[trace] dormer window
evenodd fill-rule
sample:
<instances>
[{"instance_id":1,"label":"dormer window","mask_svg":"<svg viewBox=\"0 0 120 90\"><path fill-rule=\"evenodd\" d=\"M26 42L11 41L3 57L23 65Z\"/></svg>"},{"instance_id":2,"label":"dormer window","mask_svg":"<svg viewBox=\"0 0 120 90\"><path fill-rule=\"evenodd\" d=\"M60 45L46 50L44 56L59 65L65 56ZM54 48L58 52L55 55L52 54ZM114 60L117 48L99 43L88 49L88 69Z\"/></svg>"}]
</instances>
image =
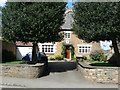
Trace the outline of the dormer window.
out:
<instances>
[{"instance_id":1,"label":"dormer window","mask_svg":"<svg viewBox=\"0 0 120 90\"><path fill-rule=\"evenodd\" d=\"M71 31L67 31L63 32L65 33L65 39L70 39L71 37Z\"/></svg>"},{"instance_id":2,"label":"dormer window","mask_svg":"<svg viewBox=\"0 0 120 90\"><path fill-rule=\"evenodd\" d=\"M65 38L70 38L70 33L65 33Z\"/></svg>"}]
</instances>

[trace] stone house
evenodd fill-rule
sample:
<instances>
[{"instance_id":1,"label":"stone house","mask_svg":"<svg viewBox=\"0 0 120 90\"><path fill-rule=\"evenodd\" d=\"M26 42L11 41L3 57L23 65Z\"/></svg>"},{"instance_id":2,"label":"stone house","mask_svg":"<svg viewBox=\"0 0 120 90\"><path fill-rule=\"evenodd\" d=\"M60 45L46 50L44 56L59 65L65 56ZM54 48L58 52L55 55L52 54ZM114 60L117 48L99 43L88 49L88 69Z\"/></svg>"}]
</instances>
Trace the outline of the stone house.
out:
<instances>
[{"instance_id":1,"label":"stone house","mask_svg":"<svg viewBox=\"0 0 120 90\"><path fill-rule=\"evenodd\" d=\"M62 30L61 32L65 33L64 34L64 38L61 42L57 42L51 43L53 42L47 43L38 43L39 50L40 52L44 52L47 54L45 55L51 56L62 55L60 54L64 52L64 57L69 60L73 59L72 58L72 53L75 57L79 57L88 55L93 51L99 49L100 49L100 43L95 42L87 43L83 40L78 38L76 34L74 34L74 32L72 30L72 21L73 23L72 14L73 14L72 9L68 9L65 13L65 23L61 26ZM22 45L18 45L18 43L16 44L17 48L17 57L19 59L21 59L21 56L24 56L27 52L31 52L32 50L32 45L30 43L26 45L20 44ZM24 53L24 55L23 53L20 57L18 54L20 54L20 52ZM71 51L71 46L73 49L73 51ZM64 51L63 49L64 46ZM26 50L26 52L24 51Z\"/></svg>"}]
</instances>

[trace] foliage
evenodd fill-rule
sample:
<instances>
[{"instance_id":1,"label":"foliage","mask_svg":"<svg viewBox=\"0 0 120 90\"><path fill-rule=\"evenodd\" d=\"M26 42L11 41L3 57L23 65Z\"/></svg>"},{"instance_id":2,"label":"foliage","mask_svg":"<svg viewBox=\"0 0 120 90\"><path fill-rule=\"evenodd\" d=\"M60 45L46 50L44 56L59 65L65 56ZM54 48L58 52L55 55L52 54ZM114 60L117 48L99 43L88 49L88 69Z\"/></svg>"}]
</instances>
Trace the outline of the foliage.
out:
<instances>
[{"instance_id":1,"label":"foliage","mask_svg":"<svg viewBox=\"0 0 120 90\"><path fill-rule=\"evenodd\" d=\"M51 60L55 60L55 57L53 56L51 56L47 59Z\"/></svg>"},{"instance_id":2,"label":"foliage","mask_svg":"<svg viewBox=\"0 0 120 90\"><path fill-rule=\"evenodd\" d=\"M61 54L63 57L64 58L65 58L66 52L66 47L63 42L62 46L62 50Z\"/></svg>"},{"instance_id":3,"label":"foliage","mask_svg":"<svg viewBox=\"0 0 120 90\"><path fill-rule=\"evenodd\" d=\"M75 57L71 59L74 61L76 61L76 57Z\"/></svg>"},{"instance_id":4,"label":"foliage","mask_svg":"<svg viewBox=\"0 0 120 90\"><path fill-rule=\"evenodd\" d=\"M64 43L62 45L62 50L61 54L63 57L64 59L66 55L66 47ZM74 59L74 46L72 45L70 45L71 57L71 59Z\"/></svg>"},{"instance_id":5,"label":"foliage","mask_svg":"<svg viewBox=\"0 0 120 90\"><path fill-rule=\"evenodd\" d=\"M63 56L61 55L56 55L55 58L57 60L63 60Z\"/></svg>"},{"instance_id":6,"label":"foliage","mask_svg":"<svg viewBox=\"0 0 120 90\"><path fill-rule=\"evenodd\" d=\"M116 65L104 62L93 62L89 65L96 66L105 66L114 67Z\"/></svg>"},{"instance_id":7,"label":"foliage","mask_svg":"<svg viewBox=\"0 0 120 90\"><path fill-rule=\"evenodd\" d=\"M63 22L64 17L63 17L65 10L65 3L55 2L54 3L50 2L15 2L7 2L5 8L3 8L2 13L3 13L2 17L3 31L3 36L9 40L21 41L26 42L30 41L33 42L47 42L56 41L58 38L60 30L60 26L64 23ZM24 37L21 37L22 36Z\"/></svg>"},{"instance_id":8,"label":"foliage","mask_svg":"<svg viewBox=\"0 0 120 90\"><path fill-rule=\"evenodd\" d=\"M48 56L50 57L47 59L52 60L63 60L63 56L61 55L56 55L52 56Z\"/></svg>"},{"instance_id":9,"label":"foliage","mask_svg":"<svg viewBox=\"0 0 120 90\"><path fill-rule=\"evenodd\" d=\"M36 54L35 56L37 44L38 42L42 43L47 42L53 42L62 40L62 37L60 33L61 30L60 29L61 25L65 22L63 22L64 18L64 15L66 4L65 2L7 2L5 6L2 10L2 23L3 29L2 34L3 32L3 38L13 42L18 41L27 42L31 42L33 43L33 47L32 56L33 62L36 58Z\"/></svg>"},{"instance_id":10,"label":"foliage","mask_svg":"<svg viewBox=\"0 0 120 90\"><path fill-rule=\"evenodd\" d=\"M119 59L120 57L120 56L118 48L117 43L116 41L120 41L120 11L119 7L120 9L120 2L91 2L87 3L83 2L76 2L74 6L74 21L73 28L74 32L78 35L78 37L83 39L89 42L93 41L108 40L112 40L112 42L114 49L115 54ZM119 60L115 62L118 64L119 62Z\"/></svg>"},{"instance_id":11,"label":"foliage","mask_svg":"<svg viewBox=\"0 0 120 90\"><path fill-rule=\"evenodd\" d=\"M1 31L2 27L2 15L1 10L2 12L2 7L0 5L0 40L2 36L2 29Z\"/></svg>"},{"instance_id":12,"label":"foliage","mask_svg":"<svg viewBox=\"0 0 120 90\"><path fill-rule=\"evenodd\" d=\"M102 50L97 50L93 52L91 52L90 57L93 61L106 61L107 59L107 58L104 54Z\"/></svg>"},{"instance_id":13,"label":"foliage","mask_svg":"<svg viewBox=\"0 0 120 90\"><path fill-rule=\"evenodd\" d=\"M71 54L71 59L74 59L74 53L75 55L74 50L74 46L72 45L70 46Z\"/></svg>"},{"instance_id":14,"label":"foliage","mask_svg":"<svg viewBox=\"0 0 120 90\"><path fill-rule=\"evenodd\" d=\"M11 60L13 61L1 62L4 64L26 64L26 62L19 60Z\"/></svg>"},{"instance_id":15,"label":"foliage","mask_svg":"<svg viewBox=\"0 0 120 90\"><path fill-rule=\"evenodd\" d=\"M85 56L83 56L83 60L87 60L87 57Z\"/></svg>"},{"instance_id":16,"label":"foliage","mask_svg":"<svg viewBox=\"0 0 120 90\"><path fill-rule=\"evenodd\" d=\"M74 29L76 33L76 35L77 33L79 37L89 41L93 41L106 40L110 40L114 37L120 37L119 23L118 16L117 14L119 13L118 11L119 7L119 3L117 2L101 2L103 3L98 2L86 3L76 2L75 5L74 10L75 8L74 17L75 20Z\"/></svg>"}]
</instances>

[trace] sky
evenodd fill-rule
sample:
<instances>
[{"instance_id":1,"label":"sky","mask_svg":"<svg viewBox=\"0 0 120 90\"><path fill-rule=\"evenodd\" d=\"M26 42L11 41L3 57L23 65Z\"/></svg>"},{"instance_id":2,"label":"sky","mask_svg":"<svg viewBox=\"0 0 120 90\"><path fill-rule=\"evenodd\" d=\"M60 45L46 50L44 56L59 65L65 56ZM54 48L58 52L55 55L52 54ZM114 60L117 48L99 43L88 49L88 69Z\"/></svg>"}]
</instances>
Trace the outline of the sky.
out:
<instances>
[{"instance_id":1,"label":"sky","mask_svg":"<svg viewBox=\"0 0 120 90\"><path fill-rule=\"evenodd\" d=\"M104 41L100 41L100 45L103 50L110 50L110 45L112 45L112 41L108 41L106 40Z\"/></svg>"},{"instance_id":2,"label":"sky","mask_svg":"<svg viewBox=\"0 0 120 90\"><path fill-rule=\"evenodd\" d=\"M67 8L72 8L73 7L72 3L73 4L72 0L68 0L67 6L69 7Z\"/></svg>"},{"instance_id":3,"label":"sky","mask_svg":"<svg viewBox=\"0 0 120 90\"><path fill-rule=\"evenodd\" d=\"M0 6L4 6L4 5L7 0L0 0Z\"/></svg>"}]
</instances>

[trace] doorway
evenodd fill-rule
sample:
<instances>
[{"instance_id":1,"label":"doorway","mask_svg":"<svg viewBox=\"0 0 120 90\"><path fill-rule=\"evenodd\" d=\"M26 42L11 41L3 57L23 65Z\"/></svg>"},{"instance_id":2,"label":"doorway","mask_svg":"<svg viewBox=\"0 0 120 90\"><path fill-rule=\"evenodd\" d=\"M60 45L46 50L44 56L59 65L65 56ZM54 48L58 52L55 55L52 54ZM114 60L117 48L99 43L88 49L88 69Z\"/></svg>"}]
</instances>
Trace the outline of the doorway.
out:
<instances>
[{"instance_id":1,"label":"doorway","mask_svg":"<svg viewBox=\"0 0 120 90\"><path fill-rule=\"evenodd\" d=\"M71 54L70 56L71 53L70 46L66 46L66 51L65 58L67 59L71 59Z\"/></svg>"}]
</instances>

